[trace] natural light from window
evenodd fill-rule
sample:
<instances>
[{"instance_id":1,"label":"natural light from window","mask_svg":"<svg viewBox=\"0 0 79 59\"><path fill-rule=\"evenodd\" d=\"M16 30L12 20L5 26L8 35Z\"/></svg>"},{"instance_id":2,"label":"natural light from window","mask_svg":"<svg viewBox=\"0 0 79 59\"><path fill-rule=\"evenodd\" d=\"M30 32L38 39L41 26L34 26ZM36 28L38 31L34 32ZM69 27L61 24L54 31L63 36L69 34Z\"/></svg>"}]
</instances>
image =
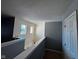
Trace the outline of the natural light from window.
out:
<instances>
[{"instance_id":1,"label":"natural light from window","mask_svg":"<svg viewBox=\"0 0 79 59\"><path fill-rule=\"evenodd\" d=\"M21 34L25 35L26 33L26 25L22 24L21 23L20 34L23 35Z\"/></svg>"}]
</instances>

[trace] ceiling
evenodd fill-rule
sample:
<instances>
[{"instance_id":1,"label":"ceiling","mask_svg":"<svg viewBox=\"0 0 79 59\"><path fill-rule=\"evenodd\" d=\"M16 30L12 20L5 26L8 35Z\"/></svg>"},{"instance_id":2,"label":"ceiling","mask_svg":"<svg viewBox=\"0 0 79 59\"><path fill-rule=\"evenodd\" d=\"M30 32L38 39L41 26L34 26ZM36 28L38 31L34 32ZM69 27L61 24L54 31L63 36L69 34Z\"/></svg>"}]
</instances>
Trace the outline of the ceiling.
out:
<instances>
[{"instance_id":1,"label":"ceiling","mask_svg":"<svg viewBox=\"0 0 79 59\"><path fill-rule=\"evenodd\" d=\"M9 14L13 16L22 18L28 20L33 20L31 21L36 20L34 21L38 20L42 20L40 21L44 20L42 21L47 20L47 21L50 20L61 20L61 17L66 10L69 5L70 3L71 5L72 0L2 0L1 3L1 11L4 13Z\"/></svg>"}]
</instances>

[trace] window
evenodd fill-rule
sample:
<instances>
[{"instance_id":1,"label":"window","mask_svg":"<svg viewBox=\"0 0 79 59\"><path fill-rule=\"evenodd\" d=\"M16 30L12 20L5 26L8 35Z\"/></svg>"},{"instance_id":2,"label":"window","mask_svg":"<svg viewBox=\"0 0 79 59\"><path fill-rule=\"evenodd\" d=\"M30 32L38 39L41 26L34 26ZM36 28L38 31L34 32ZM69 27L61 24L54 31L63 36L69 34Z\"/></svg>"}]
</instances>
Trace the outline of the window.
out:
<instances>
[{"instance_id":1,"label":"window","mask_svg":"<svg viewBox=\"0 0 79 59\"><path fill-rule=\"evenodd\" d=\"M21 25L20 30L20 34L23 35L27 34L26 33L26 25L22 24Z\"/></svg>"}]
</instances>

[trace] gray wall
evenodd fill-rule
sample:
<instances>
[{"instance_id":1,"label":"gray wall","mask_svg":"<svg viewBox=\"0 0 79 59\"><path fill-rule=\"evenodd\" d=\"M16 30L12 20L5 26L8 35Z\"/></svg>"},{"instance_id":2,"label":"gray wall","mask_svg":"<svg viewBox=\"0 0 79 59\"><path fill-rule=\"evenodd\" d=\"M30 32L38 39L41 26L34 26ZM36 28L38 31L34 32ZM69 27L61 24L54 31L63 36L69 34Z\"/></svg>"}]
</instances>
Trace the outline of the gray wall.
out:
<instances>
[{"instance_id":1,"label":"gray wall","mask_svg":"<svg viewBox=\"0 0 79 59\"><path fill-rule=\"evenodd\" d=\"M46 46L47 48L60 51L62 50L62 43L61 45L62 41L61 42L62 38L62 23L60 22L47 22L45 25L45 36L47 37L46 41L47 39L46 43L47 41Z\"/></svg>"},{"instance_id":2,"label":"gray wall","mask_svg":"<svg viewBox=\"0 0 79 59\"><path fill-rule=\"evenodd\" d=\"M15 43L1 48L1 56L4 55L5 55L5 59L12 59L24 50L24 41L26 40L17 40L19 41ZM4 59L4 58L3 57L3 59Z\"/></svg>"}]
</instances>

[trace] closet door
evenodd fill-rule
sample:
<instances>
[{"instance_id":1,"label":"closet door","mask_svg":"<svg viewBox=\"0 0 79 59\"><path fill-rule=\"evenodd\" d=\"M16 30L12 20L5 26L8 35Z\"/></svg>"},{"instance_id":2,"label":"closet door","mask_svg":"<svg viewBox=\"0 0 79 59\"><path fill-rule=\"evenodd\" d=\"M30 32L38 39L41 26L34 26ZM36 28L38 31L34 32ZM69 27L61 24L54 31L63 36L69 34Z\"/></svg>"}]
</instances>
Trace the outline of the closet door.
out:
<instances>
[{"instance_id":1,"label":"closet door","mask_svg":"<svg viewBox=\"0 0 79 59\"><path fill-rule=\"evenodd\" d=\"M77 22L76 15L76 11L74 12L64 20L63 25L64 25L63 29L63 33L64 37L63 36L64 44L64 48L66 53L69 57L71 59L77 59Z\"/></svg>"},{"instance_id":2,"label":"closet door","mask_svg":"<svg viewBox=\"0 0 79 59\"><path fill-rule=\"evenodd\" d=\"M70 49L72 58L77 59L77 21L76 16L76 12L77 11L73 12L69 20L70 20Z\"/></svg>"},{"instance_id":3,"label":"closet door","mask_svg":"<svg viewBox=\"0 0 79 59\"><path fill-rule=\"evenodd\" d=\"M65 53L68 58L69 59L70 57L70 22L69 18L66 18L63 23L63 40L64 44L63 42L64 46L64 49Z\"/></svg>"}]
</instances>

